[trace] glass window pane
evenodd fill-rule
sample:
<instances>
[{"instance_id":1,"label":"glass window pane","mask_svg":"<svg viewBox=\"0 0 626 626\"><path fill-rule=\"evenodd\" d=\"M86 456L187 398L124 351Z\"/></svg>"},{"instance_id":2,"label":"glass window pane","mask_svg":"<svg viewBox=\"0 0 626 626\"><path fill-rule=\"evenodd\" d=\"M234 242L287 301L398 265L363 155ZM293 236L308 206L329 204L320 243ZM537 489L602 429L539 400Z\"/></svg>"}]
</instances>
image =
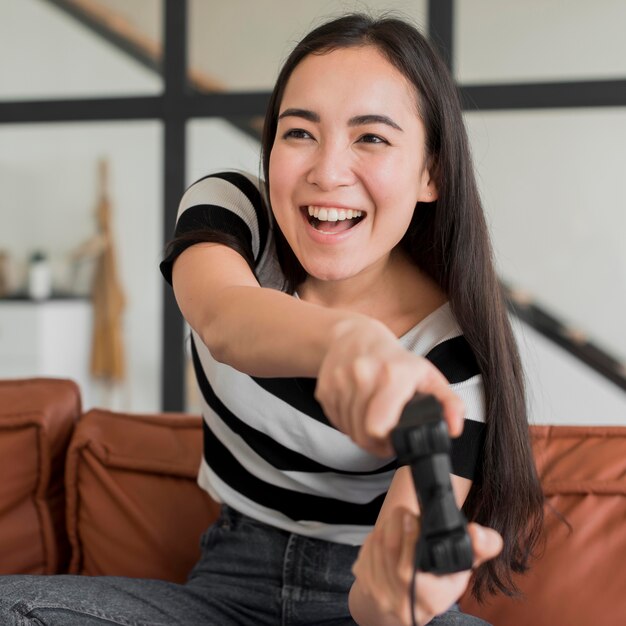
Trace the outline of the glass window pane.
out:
<instances>
[{"instance_id":1,"label":"glass window pane","mask_svg":"<svg viewBox=\"0 0 626 626\"><path fill-rule=\"evenodd\" d=\"M0 236L0 249L4 254L6 296L15 296L27 290L29 259L38 250L48 258L54 295L83 296L90 293L102 249L104 228L99 217L100 197L99 162L105 159L108 169L106 187L109 203L108 211L119 279L126 299L121 324L127 374L125 384L115 387L111 393L87 377L88 357L83 364L81 390L85 409L94 404L125 410L155 411L160 409L161 318L163 282L157 267L162 255L162 125L158 122L135 122L22 125L0 127L0 185L3 190ZM63 359L59 358L53 364L39 363L31 375L65 375ZM29 374L23 371L11 371L12 363L0 356L4 376ZM0 308L8 302L0 299Z\"/></svg>"},{"instance_id":2,"label":"glass window pane","mask_svg":"<svg viewBox=\"0 0 626 626\"><path fill-rule=\"evenodd\" d=\"M484 203L490 223L498 265L503 279L513 287L527 292L559 319L583 331L614 357L626 360L626 334L622 331L626 315L626 256L623 243L626 226L626 192L624 186L626 155L623 139L626 135L626 109L581 109L520 112L468 113L466 117Z\"/></svg>"},{"instance_id":3,"label":"glass window pane","mask_svg":"<svg viewBox=\"0 0 626 626\"><path fill-rule=\"evenodd\" d=\"M626 73L626 39L623 34L626 21L626 3L613 0L599 0L592 2L529 0L473 0L469 2L455 2L455 67L457 79L463 83L499 83L623 78Z\"/></svg>"},{"instance_id":4,"label":"glass window pane","mask_svg":"<svg viewBox=\"0 0 626 626\"><path fill-rule=\"evenodd\" d=\"M210 118L190 121L187 126L187 174L186 179L188 185L211 172L227 169L239 169L255 175L260 175L260 132L263 118Z\"/></svg>"},{"instance_id":5,"label":"glass window pane","mask_svg":"<svg viewBox=\"0 0 626 626\"><path fill-rule=\"evenodd\" d=\"M272 0L264 2L251 2L247 0L231 0L227 2L206 2L202 0L189 0L189 46L188 53L190 77L196 86L206 91L263 91L272 89L280 65L297 41L313 27L326 19L350 11L371 11L376 13L386 10L396 10L414 21L426 31L427 23L427 0L366 0L359 2L344 0L308 0L304 3L291 0Z\"/></svg>"},{"instance_id":6,"label":"glass window pane","mask_svg":"<svg viewBox=\"0 0 626 626\"><path fill-rule=\"evenodd\" d=\"M2 0L2 15L0 19L0 53L4 60L0 67L0 100L63 99L82 97L155 94L162 92L162 80L158 74L107 38L102 32L113 32L130 42L145 58L155 58L160 54L162 7L161 0L143 0L131 3L108 0L90 3L77 3L100 28L99 34L58 6L43 0Z\"/></svg>"}]
</instances>

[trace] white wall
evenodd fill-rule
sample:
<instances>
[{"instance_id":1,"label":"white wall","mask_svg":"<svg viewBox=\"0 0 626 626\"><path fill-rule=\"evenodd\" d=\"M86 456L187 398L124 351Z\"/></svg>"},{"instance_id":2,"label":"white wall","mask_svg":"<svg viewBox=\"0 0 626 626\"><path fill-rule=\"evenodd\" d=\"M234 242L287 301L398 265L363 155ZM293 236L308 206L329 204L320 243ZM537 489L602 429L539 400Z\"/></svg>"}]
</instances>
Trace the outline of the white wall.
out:
<instances>
[{"instance_id":1,"label":"white wall","mask_svg":"<svg viewBox=\"0 0 626 626\"><path fill-rule=\"evenodd\" d=\"M626 249L623 242L626 229L626 192L623 182L626 175L626 107L618 109L585 109L469 113L465 115L472 146L481 192L492 233L498 266L503 278L517 288L525 290L557 317L581 329L613 355L626 360L626 334L622 325L626 317Z\"/></svg>"},{"instance_id":2,"label":"white wall","mask_svg":"<svg viewBox=\"0 0 626 626\"><path fill-rule=\"evenodd\" d=\"M165 20L164 13L164 0L97 0L98 6L106 10L115 14L124 20L125 24L141 33L143 37L154 42L162 42L163 26Z\"/></svg>"},{"instance_id":3,"label":"white wall","mask_svg":"<svg viewBox=\"0 0 626 626\"><path fill-rule=\"evenodd\" d=\"M44 0L0 0L0 50L3 59L0 65L0 99L8 100L88 97L159 93L162 89L162 80L113 46L109 44Z\"/></svg>"},{"instance_id":4,"label":"white wall","mask_svg":"<svg viewBox=\"0 0 626 626\"><path fill-rule=\"evenodd\" d=\"M190 65L232 90L264 90L271 89L278 73L279 67L299 39L311 29L326 19L337 16L348 11L357 11L377 13L387 10L395 10L414 20L426 33L427 21L427 0L308 0L304 2L289 0L256 1L244 0L229 0L225 2L207 2L203 0L191 0L189 6Z\"/></svg>"},{"instance_id":5,"label":"white wall","mask_svg":"<svg viewBox=\"0 0 626 626\"><path fill-rule=\"evenodd\" d=\"M242 170L260 176L260 142L220 118L210 119L198 119L190 121L187 126L187 161L186 184L189 185L196 180L208 174L219 170L228 169Z\"/></svg>"},{"instance_id":6,"label":"white wall","mask_svg":"<svg viewBox=\"0 0 626 626\"><path fill-rule=\"evenodd\" d=\"M626 22L626 3L622 0L458 0L454 3L457 13L454 38L456 78L463 83L528 82L622 78L626 75L626 38L623 33Z\"/></svg>"},{"instance_id":7,"label":"white wall","mask_svg":"<svg viewBox=\"0 0 626 626\"><path fill-rule=\"evenodd\" d=\"M126 387L109 397L95 389L91 395L95 403L137 411L152 411L160 408L161 335L161 278L158 272L162 237L162 130L160 122L139 122L0 125L0 248L10 252L15 289L24 278L25 261L32 250L43 248L52 258L56 287L88 289L89 267L84 265L73 283L67 256L77 246L96 232L97 161L104 156L110 163L110 197L120 273L127 300L124 329L129 374ZM5 61L0 64L0 99L36 97L62 97L157 92L162 81L122 54L46 3L39 0L0 0L0 53Z\"/></svg>"},{"instance_id":8,"label":"white wall","mask_svg":"<svg viewBox=\"0 0 626 626\"><path fill-rule=\"evenodd\" d=\"M578 360L530 327L518 320L513 323L527 382L527 395L530 422L536 424L585 425L626 425L626 395L619 387Z\"/></svg>"}]
</instances>

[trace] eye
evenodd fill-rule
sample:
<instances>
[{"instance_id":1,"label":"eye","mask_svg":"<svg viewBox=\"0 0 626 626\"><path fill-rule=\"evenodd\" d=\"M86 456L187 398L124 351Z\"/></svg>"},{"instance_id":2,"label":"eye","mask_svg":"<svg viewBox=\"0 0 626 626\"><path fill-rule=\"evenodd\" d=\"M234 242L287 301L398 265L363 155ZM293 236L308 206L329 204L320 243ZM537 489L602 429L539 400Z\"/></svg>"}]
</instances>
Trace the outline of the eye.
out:
<instances>
[{"instance_id":1,"label":"eye","mask_svg":"<svg viewBox=\"0 0 626 626\"><path fill-rule=\"evenodd\" d=\"M375 134L367 133L360 137L358 141L362 143L375 144L390 144L387 140Z\"/></svg>"},{"instance_id":2,"label":"eye","mask_svg":"<svg viewBox=\"0 0 626 626\"><path fill-rule=\"evenodd\" d=\"M291 129L283 134L283 139L308 139L312 136L306 131L302 129Z\"/></svg>"}]
</instances>

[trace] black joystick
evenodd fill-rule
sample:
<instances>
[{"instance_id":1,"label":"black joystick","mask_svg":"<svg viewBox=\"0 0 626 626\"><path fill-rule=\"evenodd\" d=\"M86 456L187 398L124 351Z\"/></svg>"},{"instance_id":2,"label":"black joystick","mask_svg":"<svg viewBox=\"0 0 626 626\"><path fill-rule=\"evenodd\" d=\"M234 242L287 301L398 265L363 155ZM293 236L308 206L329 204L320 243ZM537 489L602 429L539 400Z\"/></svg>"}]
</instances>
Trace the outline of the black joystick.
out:
<instances>
[{"instance_id":1,"label":"black joystick","mask_svg":"<svg viewBox=\"0 0 626 626\"><path fill-rule=\"evenodd\" d=\"M450 478L451 466L449 453L451 446L440 403L434 396L417 394L405 407L398 424L392 433L392 442L398 458L398 466L410 465L421 513L421 530L416 549L415 564L420 571L444 574L467 570L472 567L473 554L465 517L457 507Z\"/></svg>"}]
</instances>

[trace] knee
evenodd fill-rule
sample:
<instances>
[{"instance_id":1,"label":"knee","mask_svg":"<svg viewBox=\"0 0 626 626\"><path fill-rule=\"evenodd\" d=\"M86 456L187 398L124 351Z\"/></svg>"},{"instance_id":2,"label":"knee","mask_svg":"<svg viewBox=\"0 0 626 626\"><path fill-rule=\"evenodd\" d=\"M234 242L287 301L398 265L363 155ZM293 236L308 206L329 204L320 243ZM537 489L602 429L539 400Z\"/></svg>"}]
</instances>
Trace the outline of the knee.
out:
<instances>
[{"instance_id":1,"label":"knee","mask_svg":"<svg viewBox=\"0 0 626 626\"><path fill-rule=\"evenodd\" d=\"M0 599L0 623L3 626L45 626L38 618L27 616L28 610L19 603L15 603L9 602L3 599Z\"/></svg>"},{"instance_id":2,"label":"knee","mask_svg":"<svg viewBox=\"0 0 626 626\"><path fill-rule=\"evenodd\" d=\"M29 601L32 596L34 588L28 577L18 576L0 576L0 624L3 626L45 626L37 617L28 616L32 608Z\"/></svg>"}]
</instances>

